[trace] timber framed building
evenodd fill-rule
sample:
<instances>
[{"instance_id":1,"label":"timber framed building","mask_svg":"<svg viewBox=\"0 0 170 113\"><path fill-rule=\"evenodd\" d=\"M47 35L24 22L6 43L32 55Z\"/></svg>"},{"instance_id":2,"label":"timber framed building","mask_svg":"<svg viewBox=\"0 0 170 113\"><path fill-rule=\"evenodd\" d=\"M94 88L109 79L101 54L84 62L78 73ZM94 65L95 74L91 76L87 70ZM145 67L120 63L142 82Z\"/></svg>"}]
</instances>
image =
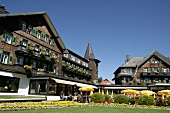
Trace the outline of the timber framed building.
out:
<instances>
[{"instance_id":1,"label":"timber framed building","mask_svg":"<svg viewBox=\"0 0 170 113\"><path fill-rule=\"evenodd\" d=\"M43 12L25 13L13 14L9 14L4 12L4 14L0 14L0 76L0 95L29 95L27 94L36 95L50 95L59 96L62 91L66 96L69 93L73 94L78 91L78 87L90 87L97 88L93 83L97 81L98 75L98 66L99 60L95 59L92 49L89 42L84 58L78 55L72 51L66 48L60 37L47 14L48 13Z\"/></svg>"}]
</instances>

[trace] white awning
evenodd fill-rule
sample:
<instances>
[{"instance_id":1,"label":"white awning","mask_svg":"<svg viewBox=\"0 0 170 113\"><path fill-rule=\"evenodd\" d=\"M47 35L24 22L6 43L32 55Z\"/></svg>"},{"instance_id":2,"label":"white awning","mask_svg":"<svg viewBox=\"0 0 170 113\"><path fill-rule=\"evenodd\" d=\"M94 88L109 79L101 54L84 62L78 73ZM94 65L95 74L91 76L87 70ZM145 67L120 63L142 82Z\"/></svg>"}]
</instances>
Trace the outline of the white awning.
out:
<instances>
[{"instance_id":1,"label":"white awning","mask_svg":"<svg viewBox=\"0 0 170 113\"><path fill-rule=\"evenodd\" d=\"M77 85L79 87L88 87L97 89L97 87L93 85L86 84L75 82L63 80L59 79L51 78L53 80L57 83L65 84L72 85Z\"/></svg>"}]
</instances>

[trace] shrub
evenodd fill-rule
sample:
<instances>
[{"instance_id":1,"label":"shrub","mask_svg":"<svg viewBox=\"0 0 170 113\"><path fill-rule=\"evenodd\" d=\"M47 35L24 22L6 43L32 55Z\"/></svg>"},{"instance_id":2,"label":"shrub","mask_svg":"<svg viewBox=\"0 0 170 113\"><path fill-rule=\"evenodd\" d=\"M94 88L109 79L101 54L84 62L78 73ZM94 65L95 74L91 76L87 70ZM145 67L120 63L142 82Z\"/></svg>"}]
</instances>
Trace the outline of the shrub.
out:
<instances>
[{"instance_id":1,"label":"shrub","mask_svg":"<svg viewBox=\"0 0 170 113\"><path fill-rule=\"evenodd\" d=\"M151 96L140 96L138 102L136 102L140 105L154 105L155 102L153 97Z\"/></svg>"},{"instance_id":2,"label":"shrub","mask_svg":"<svg viewBox=\"0 0 170 113\"><path fill-rule=\"evenodd\" d=\"M100 93L93 93L95 94L91 95L91 100L94 102L99 102L100 103L105 101L105 96Z\"/></svg>"},{"instance_id":3,"label":"shrub","mask_svg":"<svg viewBox=\"0 0 170 113\"><path fill-rule=\"evenodd\" d=\"M117 103L122 104L123 103L128 104L129 102L129 97L125 96L127 95L120 94L116 94L114 97L114 102Z\"/></svg>"},{"instance_id":4,"label":"shrub","mask_svg":"<svg viewBox=\"0 0 170 113\"><path fill-rule=\"evenodd\" d=\"M109 95L105 94L104 93L105 99L105 101L109 102L108 101L110 97Z\"/></svg>"},{"instance_id":5,"label":"shrub","mask_svg":"<svg viewBox=\"0 0 170 113\"><path fill-rule=\"evenodd\" d=\"M169 97L167 97L169 107L170 105L170 95Z\"/></svg>"}]
</instances>

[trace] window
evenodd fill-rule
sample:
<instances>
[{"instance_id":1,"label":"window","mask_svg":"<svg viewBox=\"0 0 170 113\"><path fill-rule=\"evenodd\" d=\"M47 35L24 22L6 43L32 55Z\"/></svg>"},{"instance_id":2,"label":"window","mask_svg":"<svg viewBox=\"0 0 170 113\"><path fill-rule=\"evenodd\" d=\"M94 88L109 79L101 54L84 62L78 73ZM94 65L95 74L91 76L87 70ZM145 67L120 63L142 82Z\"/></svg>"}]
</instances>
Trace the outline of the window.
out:
<instances>
[{"instance_id":1,"label":"window","mask_svg":"<svg viewBox=\"0 0 170 113\"><path fill-rule=\"evenodd\" d=\"M23 57L19 57L18 64L23 65L24 58Z\"/></svg>"},{"instance_id":2,"label":"window","mask_svg":"<svg viewBox=\"0 0 170 113\"><path fill-rule=\"evenodd\" d=\"M164 73L169 72L169 68L162 68L162 72L166 72Z\"/></svg>"},{"instance_id":3,"label":"window","mask_svg":"<svg viewBox=\"0 0 170 113\"><path fill-rule=\"evenodd\" d=\"M154 72L158 72L158 68L152 68L153 73Z\"/></svg>"},{"instance_id":4,"label":"window","mask_svg":"<svg viewBox=\"0 0 170 113\"><path fill-rule=\"evenodd\" d=\"M22 45L26 47L27 45L28 40L27 42L27 40L23 39Z\"/></svg>"},{"instance_id":5,"label":"window","mask_svg":"<svg viewBox=\"0 0 170 113\"><path fill-rule=\"evenodd\" d=\"M49 55L49 50L47 48L45 51L46 55Z\"/></svg>"},{"instance_id":6,"label":"window","mask_svg":"<svg viewBox=\"0 0 170 113\"><path fill-rule=\"evenodd\" d=\"M85 62L83 61L82 60L82 65L85 66Z\"/></svg>"},{"instance_id":7,"label":"window","mask_svg":"<svg viewBox=\"0 0 170 113\"><path fill-rule=\"evenodd\" d=\"M155 60L151 60L151 63L155 63Z\"/></svg>"},{"instance_id":8,"label":"window","mask_svg":"<svg viewBox=\"0 0 170 113\"><path fill-rule=\"evenodd\" d=\"M35 45L34 48L35 51L39 51L39 46L37 45Z\"/></svg>"},{"instance_id":9,"label":"window","mask_svg":"<svg viewBox=\"0 0 170 113\"><path fill-rule=\"evenodd\" d=\"M160 80L157 78L152 79L155 81L153 82L158 82Z\"/></svg>"},{"instance_id":10,"label":"window","mask_svg":"<svg viewBox=\"0 0 170 113\"><path fill-rule=\"evenodd\" d=\"M7 64L8 63L9 53L7 52L3 52L1 60L2 63Z\"/></svg>"},{"instance_id":11,"label":"window","mask_svg":"<svg viewBox=\"0 0 170 113\"><path fill-rule=\"evenodd\" d=\"M147 72L148 69L147 68L143 68L143 72Z\"/></svg>"},{"instance_id":12,"label":"window","mask_svg":"<svg viewBox=\"0 0 170 113\"><path fill-rule=\"evenodd\" d=\"M33 61L32 64L32 68L36 68L36 63L37 65L36 61Z\"/></svg>"},{"instance_id":13,"label":"window","mask_svg":"<svg viewBox=\"0 0 170 113\"><path fill-rule=\"evenodd\" d=\"M88 63L85 63L85 66L88 67Z\"/></svg>"},{"instance_id":14,"label":"window","mask_svg":"<svg viewBox=\"0 0 170 113\"><path fill-rule=\"evenodd\" d=\"M80 63L80 59L78 58L76 58L76 62L79 63Z\"/></svg>"},{"instance_id":15,"label":"window","mask_svg":"<svg viewBox=\"0 0 170 113\"><path fill-rule=\"evenodd\" d=\"M25 33L26 29L26 24L24 23L22 23L22 31L24 31Z\"/></svg>"},{"instance_id":16,"label":"window","mask_svg":"<svg viewBox=\"0 0 170 113\"><path fill-rule=\"evenodd\" d=\"M6 38L5 42L9 44L11 44L12 38L12 34L7 33L6 36Z\"/></svg>"},{"instance_id":17,"label":"window","mask_svg":"<svg viewBox=\"0 0 170 113\"><path fill-rule=\"evenodd\" d=\"M4 92L15 93L18 91L19 82L19 78L9 77L4 76L0 76L0 92Z\"/></svg>"},{"instance_id":18,"label":"window","mask_svg":"<svg viewBox=\"0 0 170 113\"><path fill-rule=\"evenodd\" d=\"M32 34L32 27L30 25L28 28L28 34Z\"/></svg>"},{"instance_id":19,"label":"window","mask_svg":"<svg viewBox=\"0 0 170 113\"><path fill-rule=\"evenodd\" d=\"M49 44L52 45L52 41L53 40L49 39Z\"/></svg>"},{"instance_id":20,"label":"window","mask_svg":"<svg viewBox=\"0 0 170 113\"><path fill-rule=\"evenodd\" d=\"M50 36L46 35L45 36L45 42L48 43L49 43L48 37Z\"/></svg>"},{"instance_id":21,"label":"window","mask_svg":"<svg viewBox=\"0 0 170 113\"><path fill-rule=\"evenodd\" d=\"M63 56L67 58L68 58L68 54L64 54Z\"/></svg>"},{"instance_id":22,"label":"window","mask_svg":"<svg viewBox=\"0 0 170 113\"><path fill-rule=\"evenodd\" d=\"M39 30L37 33L37 38L39 38L40 40L41 36L41 32Z\"/></svg>"},{"instance_id":23,"label":"window","mask_svg":"<svg viewBox=\"0 0 170 113\"><path fill-rule=\"evenodd\" d=\"M71 60L74 61L75 61L75 57L72 55L71 56Z\"/></svg>"}]
</instances>

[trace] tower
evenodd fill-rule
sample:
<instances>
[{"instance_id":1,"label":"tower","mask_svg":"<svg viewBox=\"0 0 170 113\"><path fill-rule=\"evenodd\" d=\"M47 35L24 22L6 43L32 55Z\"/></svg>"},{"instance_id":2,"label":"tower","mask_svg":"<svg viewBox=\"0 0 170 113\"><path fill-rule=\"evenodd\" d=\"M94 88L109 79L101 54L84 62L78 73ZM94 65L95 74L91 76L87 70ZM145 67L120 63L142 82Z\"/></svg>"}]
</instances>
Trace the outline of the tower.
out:
<instances>
[{"instance_id":1,"label":"tower","mask_svg":"<svg viewBox=\"0 0 170 113\"><path fill-rule=\"evenodd\" d=\"M88 42L88 44L84 58L89 61L88 63L90 70L92 81L92 82L97 83L98 81L98 63L102 62L101 61L97 59L96 60L91 46L90 42Z\"/></svg>"}]
</instances>

